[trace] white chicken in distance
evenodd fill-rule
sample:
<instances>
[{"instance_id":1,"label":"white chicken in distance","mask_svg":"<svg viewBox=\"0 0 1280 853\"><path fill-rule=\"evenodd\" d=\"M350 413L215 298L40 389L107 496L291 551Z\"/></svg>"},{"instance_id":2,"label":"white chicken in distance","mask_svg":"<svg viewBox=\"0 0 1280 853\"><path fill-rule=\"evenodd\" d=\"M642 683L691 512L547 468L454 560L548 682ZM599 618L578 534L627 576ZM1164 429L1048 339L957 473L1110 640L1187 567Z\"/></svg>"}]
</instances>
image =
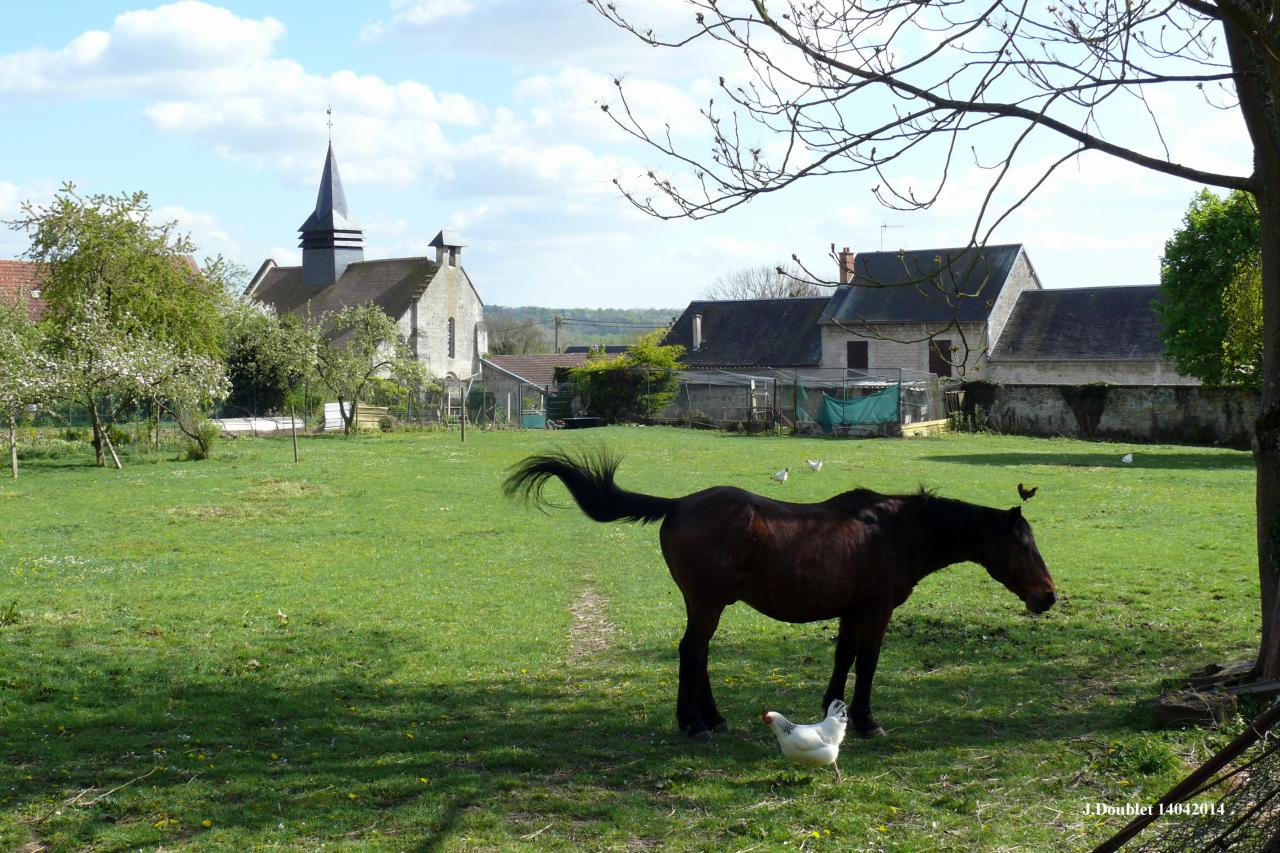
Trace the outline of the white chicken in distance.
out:
<instances>
[{"instance_id":1,"label":"white chicken in distance","mask_svg":"<svg viewBox=\"0 0 1280 853\"><path fill-rule=\"evenodd\" d=\"M822 468L824 463L823 460L806 460L807 463L811 470L815 473L819 472Z\"/></svg>"},{"instance_id":2,"label":"white chicken in distance","mask_svg":"<svg viewBox=\"0 0 1280 853\"><path fill-rule=\"evenodd\" d=\"M785 468L772 475L772 479L781 484L787 481L789 474L789 468Z\"/></svg>"},{"instance_id":3,"label":"white chicken in distance","mask_svg":"<svg viewBox=\"0 0 1280 853\"><path fill-rule=\"evenodd\" d=\"M840 746L844 738L847 722L847 708L843 701L836 699L831 702L826 718L821 723L801 725L793 723L779 713L766 710L762 716L762 721L771 727L779 743L783 757L795 764L806 767L834 766L837 782L843 781L837 762Z\"/></svg>"}]
</instances>

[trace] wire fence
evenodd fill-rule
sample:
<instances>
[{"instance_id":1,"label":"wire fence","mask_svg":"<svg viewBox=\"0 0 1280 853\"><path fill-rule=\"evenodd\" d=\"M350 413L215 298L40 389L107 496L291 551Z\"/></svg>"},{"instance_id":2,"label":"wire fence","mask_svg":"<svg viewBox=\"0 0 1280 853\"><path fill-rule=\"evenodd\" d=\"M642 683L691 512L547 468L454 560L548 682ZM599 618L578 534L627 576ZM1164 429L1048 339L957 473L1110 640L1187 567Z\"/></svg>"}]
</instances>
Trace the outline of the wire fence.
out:
<instances>
[{"instance_id":1,"label":"wire fence","mask_svg":"<svg viewBox=\"0 0 1280 853\"><path fill-rule=\"evenodd\" d=\"M778 369L672 371L642 368L627 373L626 386L634 400L629 406L592 398L589 390L563 381L540 386L508 371L493 368L467 380L449 379L438 385L403 387L384 381L360 406L359 428L451 428L464 420L474 428L519 430L561 427L568 421L602 415L607 421L673 425L747 432L847 435L899 435L907 426L944 421L951 415L957 393L932 374L906 370ZM301 433L344 429L333 395L310 389L289 404L272 406L222 404L209 414L230 434L266 435L291 429L295 423ZM177 429L153 404L144 401L130 407L114 420L123 428L146 429L149 434ZM67 403L35 415L36 426L89 429L89 411L82 405Z\"/></svg>"}]
</instances>

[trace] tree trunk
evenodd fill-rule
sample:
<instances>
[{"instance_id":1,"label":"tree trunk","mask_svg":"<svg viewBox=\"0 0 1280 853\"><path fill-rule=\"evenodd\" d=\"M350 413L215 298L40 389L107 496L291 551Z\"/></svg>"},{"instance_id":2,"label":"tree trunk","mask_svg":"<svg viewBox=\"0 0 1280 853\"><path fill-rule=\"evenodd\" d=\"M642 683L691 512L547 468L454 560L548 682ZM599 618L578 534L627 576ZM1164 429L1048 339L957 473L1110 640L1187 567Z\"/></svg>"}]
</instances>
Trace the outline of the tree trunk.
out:
<instances>
[{"instance_id":1,"label":"tree trunk","mask_svg":"<svg viewBox=\"0 0 1280 853\"><path fill-rule=\"evenodd\" d=\"M100 467L106 467L105 450L105 433L98 413L94 396L90 393L86 399L91 422L93 437L93 445L96 457L96 464Z\"/></svg>"},{"instance_id":2,"label":"tree trunk","mask_svg":"<svg viewBox=\"0 0 1280 853\"><path fill-rule=\"evenodd\" d=\"M18 477L18 457L16 443L16 418L11 410L9 417L9 435L10 457L12 478L16 480Z\"/></svg>"},{"instance_id":3,"label":"tree trunk","mask_svg":"<svg viewBox=\"0 0 1280 853\"><path fill-rule=\"evenodd\" d=\"M1249 23L1239 23L1232 14L1223 17L1223 30L1236 80L1241 112L1254 147L1254 192L1259 209L1263 315L1263 370L1260 413L1256 423L1253 446L1257 473L1256 486L1257 542L1261 600L1261 639L1256 677L1264 681L1280 679L1280 622L1277 618L1280 586L1280 147L1280 117L1276 110L1276 98L1280 91L1280 58L1258 48L1258 40L1264 38Z\"/></svg>"},{"instance_id":4,"label":"tree trunk","mask_svg":"<svg viewBox=\"0 0 1280 853\"><path fill-rule=\"evenodd\" d=\"M342 397L340 395L338 399L340 414L343 420L344 430L344 435L350 435L354 418L356 413L356 402L352 402L349 413Z\"/></svg>"},{"instance_id":5,"label":"tree trunk","mask_svg":"<svg viewBox=\"0 0 1280 853\"><path fill-rule=\"evenodd\" d=\"M1280 189L1280 184L1271 179L1265 182L1268 190L1257 193L1261 223L1264 359L1262 395L1260 414L1255 426L1254 451L1257 473L1256 495L1257 537L1262 614L1262 639L1259 656L1259 680L1268 681L1280 678L1280 625L1277 610L1280 605L1280 511L1280 349L1277 335L1280 318L1280 194L1270 191L1271 186Z\"/></svg>"}]
</instances>

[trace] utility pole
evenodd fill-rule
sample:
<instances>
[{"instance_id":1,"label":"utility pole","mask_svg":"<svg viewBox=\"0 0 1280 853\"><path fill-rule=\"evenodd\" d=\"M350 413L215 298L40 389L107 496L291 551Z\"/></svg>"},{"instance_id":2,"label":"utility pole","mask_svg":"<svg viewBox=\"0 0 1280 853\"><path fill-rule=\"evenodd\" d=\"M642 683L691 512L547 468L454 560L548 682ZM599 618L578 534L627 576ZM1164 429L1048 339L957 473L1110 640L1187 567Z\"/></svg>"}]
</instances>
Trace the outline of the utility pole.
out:
<instances>
[{"instance_id":1,"label":"utility pole","mask_svg":"<svg viewBox=\"0 0 1280 853\"><path fill-rule=\"evenodd\" d=\"M562 320L563 318L558 314L554 316L554 354L560 354L560 337Z\"/></svg>"}]
</instances>

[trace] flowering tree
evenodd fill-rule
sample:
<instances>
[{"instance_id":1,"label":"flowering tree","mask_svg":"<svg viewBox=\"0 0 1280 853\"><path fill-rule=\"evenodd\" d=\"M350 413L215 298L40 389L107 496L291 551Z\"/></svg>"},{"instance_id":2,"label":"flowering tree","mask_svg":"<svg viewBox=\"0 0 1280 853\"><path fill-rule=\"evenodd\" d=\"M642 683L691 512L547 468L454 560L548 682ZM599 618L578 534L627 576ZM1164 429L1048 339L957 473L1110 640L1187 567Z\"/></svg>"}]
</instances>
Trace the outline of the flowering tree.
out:
<instances>
[{"instance_id":1,"label":"flowering tree","mask_svg":"<svg viewBox=\"0 0 1280 853\"><path fill-rule=\"evenodd\" d=\"M231 387L228 403L256 414L282 409L287 393L315 371L317 336L291 315L281 317L270 307L254 302L236 300L230 305L226 317L226 356L227 372Z\"/></svg>"},{"instance_id":2,"label":"flowering tree","mask_svg":"<svg viewBox=\"0 0 1280 853\"><path fill-rule=\"evenodd\" d=\"M0 305L0 412L7 423L11 472L14 479L18 477L17 436L17 420L28 407L45 405L58 397L62 389L61 366L43 350L45 342L38 328L29 322L21 306Z\"/></svg>"},{"instance_id":3,"label":"flowering tree","mask_svg":"<svg viewBox=\"0 0 1280 853\"><path fill-rule=\"evenodd\" d=\"M387 375L404 385L418 384L427 377L421 362L415 358L402 338L397 323L375 305L367 304L324 315L317 326L316 372L320 379L337 397L344 424L344 433L350 434L359 399L370 387L375 377Z\"/></svg>"},{"instance_id":4,"label":"flowering tree","mask_svg":"<svg viewBox=\"0 0 1280 853\"><path fill-rule=\"evenodd\" d=\"M108 452L118 469L121 464L110 443L109 430L120 415L143 397L154 397L177 420L182 431L196 441L200 409L225 396L228 388L221 362L206 355L179 351L172 345L126 330L130 325L110 322L98 299L91 299L81 308L79 315L54 326L53 344L63 378L62 390L66 397L86 406L89 413L98 465L105 465ZM201 448L207 452L207 441Z\"/></svg>"}]
</instances>

